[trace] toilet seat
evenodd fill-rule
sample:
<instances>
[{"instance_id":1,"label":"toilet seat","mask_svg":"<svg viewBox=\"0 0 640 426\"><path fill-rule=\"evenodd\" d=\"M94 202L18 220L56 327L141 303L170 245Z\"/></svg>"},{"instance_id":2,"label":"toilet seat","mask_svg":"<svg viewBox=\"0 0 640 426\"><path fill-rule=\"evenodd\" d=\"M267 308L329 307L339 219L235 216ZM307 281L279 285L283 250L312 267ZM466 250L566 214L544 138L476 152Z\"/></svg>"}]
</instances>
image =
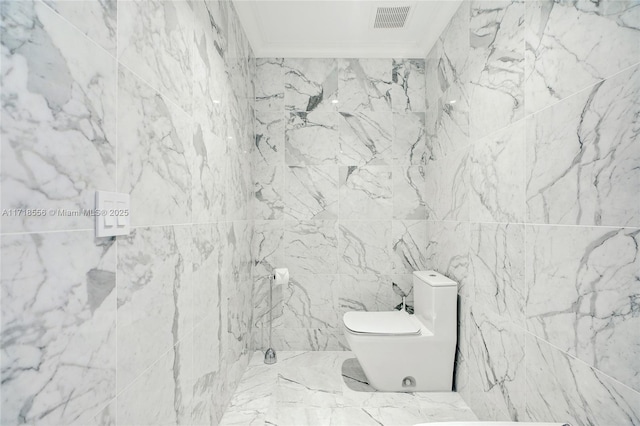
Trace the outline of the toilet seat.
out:
<instances>
[{"instance_id":1,"label":"toilet seat","mask_svg":"<svg viewBox=\"0 0 640 426\"><path fill-rule=\"evenodd\" d=\"M344 314L343 321L346 328L351 332L356 334L377 335L393 335L398 336L421 335L422 324L414 315L410 315L404 311L389 311L387 312L348 312Z\"/></svg>"}]
</instances>

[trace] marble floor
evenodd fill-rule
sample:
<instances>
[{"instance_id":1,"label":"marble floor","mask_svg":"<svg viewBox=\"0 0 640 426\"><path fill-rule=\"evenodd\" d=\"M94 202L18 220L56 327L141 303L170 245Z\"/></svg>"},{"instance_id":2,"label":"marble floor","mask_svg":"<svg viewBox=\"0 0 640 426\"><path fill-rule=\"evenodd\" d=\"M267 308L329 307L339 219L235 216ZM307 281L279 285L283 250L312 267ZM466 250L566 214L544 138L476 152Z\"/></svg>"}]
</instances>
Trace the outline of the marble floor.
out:
<instances>
[{"instance_id":1,"label":"marble floor","mask_svg":"<svg viewBox=\"0 0 640 426\"><path fill-rule=\"evenodd\" d=\"M278 352L278 363L273 365L264 365L262 352L255 353L221 422L221 426L242 425L275 425L279 426L332 425L354 426L361 425L379 425L407 426L422 422L476 420L476 416L457 393L392 393L378 392L369 386L357 360L351 352L340 351L306 352Z\"/></svg>"}]
</instances>

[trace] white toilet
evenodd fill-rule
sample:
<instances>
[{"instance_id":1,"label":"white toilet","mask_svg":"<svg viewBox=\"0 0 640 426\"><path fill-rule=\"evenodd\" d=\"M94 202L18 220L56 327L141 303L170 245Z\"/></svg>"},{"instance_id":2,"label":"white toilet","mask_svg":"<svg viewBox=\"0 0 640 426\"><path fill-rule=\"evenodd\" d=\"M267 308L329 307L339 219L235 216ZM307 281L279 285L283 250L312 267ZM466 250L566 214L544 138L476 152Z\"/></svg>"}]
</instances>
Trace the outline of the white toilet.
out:
<instances>
[{"instance_id":1,"label":"white toilet","mask_svg":"<svg viewBox=\"0 0 640 426\"><path fill-rule=\"evenodd\" d=\"M348 312L344 314L343 321L346 340L360 363L371 385L378 390L407 392L418 391L452 391L454 357L457 338L457 283L434 271L415 271L413 275L414 309L415 314L411 315L404 311L374 312Z\"/></svg>"}]
</instances>

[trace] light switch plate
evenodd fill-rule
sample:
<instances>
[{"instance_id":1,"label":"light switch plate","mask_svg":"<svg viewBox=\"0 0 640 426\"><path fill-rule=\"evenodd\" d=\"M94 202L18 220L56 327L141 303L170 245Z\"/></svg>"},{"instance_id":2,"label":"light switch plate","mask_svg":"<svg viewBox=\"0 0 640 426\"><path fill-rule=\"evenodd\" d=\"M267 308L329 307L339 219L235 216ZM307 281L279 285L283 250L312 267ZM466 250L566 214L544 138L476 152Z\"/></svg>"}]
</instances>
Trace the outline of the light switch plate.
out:
<instances>
[{"instance_id":1,"label":"light switch plate","mask_svg":"<svg viewBox=\"0 0 640 426\"><path fill-rule=\"evenodd\" d=\"M103 191L96 191L95 206L96 228L96 237L108 237L113 236L128 235L130 231L130 222L131 218L130 203L130 198L129 194Z\"/></svg>"}]
</instances>

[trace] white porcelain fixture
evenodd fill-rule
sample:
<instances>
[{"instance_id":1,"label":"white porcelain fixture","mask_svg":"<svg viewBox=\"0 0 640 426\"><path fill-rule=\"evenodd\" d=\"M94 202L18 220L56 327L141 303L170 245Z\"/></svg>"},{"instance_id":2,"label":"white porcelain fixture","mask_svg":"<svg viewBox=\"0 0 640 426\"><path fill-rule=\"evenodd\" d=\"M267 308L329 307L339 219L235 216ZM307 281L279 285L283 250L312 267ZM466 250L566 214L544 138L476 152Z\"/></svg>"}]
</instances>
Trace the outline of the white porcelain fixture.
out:
<instances>
[{"instance_id":1,"label":"white porcelain fixture","mask_svg":"<svg viewBox=\"0 0 640 426\"><path fill-rule=\"evenodd\" d=\"M417 271L413 273L414 309L415 314L411 315L404 311L374 312L346 312L343 318L343 328L348 344L358 359L371 385L378 390L407 392L416 391L451 391L452 385L454 356L456 343L457 301L457 283L434 271Z\"/></svg>"}]
</instances>

